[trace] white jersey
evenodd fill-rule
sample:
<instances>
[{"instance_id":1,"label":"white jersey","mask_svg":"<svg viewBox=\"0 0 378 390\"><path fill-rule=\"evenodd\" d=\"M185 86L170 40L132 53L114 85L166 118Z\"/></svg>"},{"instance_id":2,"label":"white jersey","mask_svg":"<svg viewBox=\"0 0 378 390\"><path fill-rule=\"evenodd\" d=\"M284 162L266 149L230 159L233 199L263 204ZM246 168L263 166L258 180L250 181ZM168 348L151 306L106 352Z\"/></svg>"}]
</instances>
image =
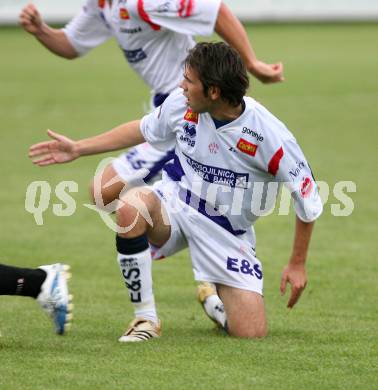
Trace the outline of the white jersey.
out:
<instances>
[{"instance_id":1,"label":"white jersey","mask_svg":"<svg viewBox=\"0 0 378 390\"><path fill-rule=\"evenodd\" d=\"M176 142L174 161L163 168L169 177L164 176L163 181L176 181L179 188L180 199L235 235L244 234L262 213L259 212L272 197L276 200L279 183L285 183L291 191L296 213L301 220L308 222L315 220L322 213L322 203L309 165L294 137L285 125L260 104L250 97L244 97L245 108L239 118L216 129L213 119L208 113L195 114L186 105L186 99L180 91L175 91L167 99L162 106L141 120L141 130L147 142L151 143L154 147L164 149Z\"/></svg>"},{"instance_id":2,"label":"white jersey","mask_svg":"<svg viewBox=\"0 0 378 390\"><path fill-rule=\"evenodd\" d=\"M112 5L106 0L87 0L81 12L63 29L68 39L79 55L83 55L93 48L103 43L111 37L115 37L129 64L156 93L168 93L178 86L182 78L182 65L187 55L187 51L195 45L192 35L212 35L219 10L221 0L113 0Z\"/></svg>"}]
</instances>

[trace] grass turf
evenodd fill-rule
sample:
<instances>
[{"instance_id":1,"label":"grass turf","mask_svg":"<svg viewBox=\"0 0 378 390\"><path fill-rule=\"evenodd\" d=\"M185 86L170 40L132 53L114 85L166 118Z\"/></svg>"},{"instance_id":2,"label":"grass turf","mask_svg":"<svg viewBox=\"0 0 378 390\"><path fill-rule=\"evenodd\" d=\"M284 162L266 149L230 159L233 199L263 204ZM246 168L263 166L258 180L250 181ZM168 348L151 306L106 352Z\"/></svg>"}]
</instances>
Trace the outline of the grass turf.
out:
<instances>
[{"instance_id":1,"label":"grass turf","mask_svg":"<svg viewBox=\"0 0 378 390\"><path fill-rule=\"evenodd\" d=\"M88 201L87 186L100 157L91 157L66 165L41 169L32 166L27 157L28 146L45 138L45 129L49 127L74 138L91 135L142 115L144 101L148 102L148 90L126 65L114 42L105 45L84 58L73 62L65 61L50 54L29 36L17 29L0 29L1 64L0 83L1 152L2 184L0 194L0 262L31 267L60 260L70 263L73 271L71 289L75 297L75 320L72 331L66 338L53 335L50 322L30 298L0 297L0 355L0 389L92 388L224 388L231 389L260 388L377 388L377 296L376 227L377 205L373 199L377 193L376 172L378 77L378 54L374 49L378 35L378 26L373 24L342 25L260 25L248 29L259 57L269 61L282 60L285 65L286 83L264 87L253 80L251 93L287 124L296 136L311 164L317 179L328 182L331 188L342 179L356 182L358 192L350 194L356 207L351 217L331 216L331 203L340 203L331 192L323 217L317 222L308 263L309 284L296 308L289 313L285 307L288 298L278 296L280 273L289 256L293 231L293 213L288 217L273 215L260 219L256 226L259 257L263 260L266 305L270 328L270 335L264 341L236 340L215 331L195 300L195 288L187 251L154 265L155 292L164 333L161 339L138 345L120 345L116 340L132 316L132 309L121 281L114 253L114 234L106 228L97 215L82 205ZM70 218L56 217L52 212L52 203L60 203L53 191L49 209L43 214L44 226L36 226L33 217L24 208L26 187L34 180L48 181L53 189L61 180L75 180L80 192L72 194L78 207Z\"/></svg>"}]
</instances>

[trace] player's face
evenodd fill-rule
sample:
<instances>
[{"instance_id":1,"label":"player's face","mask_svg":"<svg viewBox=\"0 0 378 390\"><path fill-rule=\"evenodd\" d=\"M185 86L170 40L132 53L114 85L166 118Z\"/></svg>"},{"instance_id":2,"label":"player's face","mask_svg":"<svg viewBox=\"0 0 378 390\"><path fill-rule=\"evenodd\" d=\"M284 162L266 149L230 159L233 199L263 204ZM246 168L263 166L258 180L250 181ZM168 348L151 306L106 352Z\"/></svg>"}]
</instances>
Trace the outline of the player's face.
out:
<instances>
[{"instance_id":1,"label":"player's face","mask_svg":"<svg viewBox=\"0 0 378 390\"><path fill-rule=\"evenodd\" d=\"M184 78L180 85L183 90L183 94L187 99L187 104L194 112L199 113L208 112L211 104L211 100L204 95L204 91L203 86L201 82L198 77L197 72L190 68L191 67L186 67L184 73Z\"/></svg>"}]
</instances>

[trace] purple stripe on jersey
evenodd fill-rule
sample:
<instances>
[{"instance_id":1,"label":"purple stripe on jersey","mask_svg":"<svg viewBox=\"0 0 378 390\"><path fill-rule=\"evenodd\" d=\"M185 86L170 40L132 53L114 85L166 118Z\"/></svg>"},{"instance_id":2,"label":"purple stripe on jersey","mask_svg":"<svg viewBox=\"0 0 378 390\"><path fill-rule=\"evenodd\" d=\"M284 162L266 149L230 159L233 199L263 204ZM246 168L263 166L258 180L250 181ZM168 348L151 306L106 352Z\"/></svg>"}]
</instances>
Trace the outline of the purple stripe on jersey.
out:
<instances>
[{"instance_id":1,"label":"purple stripe on jersey","mask_svg":"<svg viewBox=\"0 0 378 390\"><path fill-rule=\"evenodd\" d=\"M156 161L150 169L148 174L143 180L146 184L158 174L160 173L160 172L168 161L172 160L175 156L175 154L174 149L169 151L160 159L161 160Z\"/></svg>"},{"instance_id":2,"label":"purple stripe on jersey","mask_svg":"<svg viewBox=\"0 0 378 390\"><path fill-rule=\"evenodd\" d=\"M179 194L180 199L190 206L197 210L198 212L206 217L227 231L235 236L241 235L247 232L244 230L239 229L235 230L232 226L228 218L223 215L219 214L217 208L211 208L211 214L208 214L207 209L209 209L209 205L206 205L206 200L198 197L189 190L180 189Z\"/></svg>"},{"instance_id":3,"label":"purple stripe on jersey","mask_svg":"<svg viewBox=\"0 0 378 390\"><path fill-rule=\"evenodd\" d=\"M180 189L179 194L180 199L184 202L198 211L198 212L206 217L232 234L236 236L246 233L246 230L234 230L228 218L223 215L219 214L218 210L211 208L211 216L205 209L209 207L206 204L206 200L198 197L189 190ZM176 181L180 181L185 174L180 162L176 154L174 156L173 162L165 165L163 169L167 173L171 180Z\"/></svg>"}]
</instances>

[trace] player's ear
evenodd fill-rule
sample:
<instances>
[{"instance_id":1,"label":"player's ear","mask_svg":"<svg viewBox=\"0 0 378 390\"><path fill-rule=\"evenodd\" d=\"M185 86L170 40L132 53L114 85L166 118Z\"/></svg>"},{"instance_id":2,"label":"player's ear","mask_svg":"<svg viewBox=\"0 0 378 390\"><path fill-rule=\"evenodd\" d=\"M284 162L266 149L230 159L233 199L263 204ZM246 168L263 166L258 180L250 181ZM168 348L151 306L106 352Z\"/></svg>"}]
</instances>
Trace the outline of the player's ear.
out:
<instances>
[{"instance_id":1,"label":"player's ear","mask_svg":"<svg viewBox=\"0 0 378 390\"><path fill-rule=\"evenodd\" d=\"M221 92L219 87L215 86L210 86L208 89L208 95L210 98L210 99L214 101L220 98L221 96Z\"/></svg>"}]
</instances>

